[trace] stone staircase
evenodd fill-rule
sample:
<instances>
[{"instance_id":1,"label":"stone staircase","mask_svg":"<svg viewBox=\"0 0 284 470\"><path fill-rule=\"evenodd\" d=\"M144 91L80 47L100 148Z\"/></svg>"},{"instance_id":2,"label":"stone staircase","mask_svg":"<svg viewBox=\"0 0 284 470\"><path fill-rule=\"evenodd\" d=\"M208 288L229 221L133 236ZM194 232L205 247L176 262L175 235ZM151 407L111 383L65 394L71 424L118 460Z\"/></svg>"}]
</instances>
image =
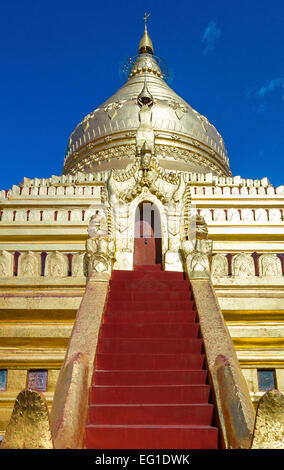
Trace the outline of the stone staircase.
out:
<instances>
[{"instance_id":1,"label":"stone staircase","mask_svg":"<svg viewBox=\"0 0 284 470\"><path fill-rule=\"evenodd\" d=\"M202 340L199 336L199 326L191 295L189 282L185 280L183 273L161 271L160 264L149 266L137 266L134 271L113 271L106 308L101 327L96 355L92 385L90 389L88 419L86 430L86 448L105 449L218 449L218 429L212 425L213 406L210 402L210 386L207 382Z\"/></svg>"}]
</instances>

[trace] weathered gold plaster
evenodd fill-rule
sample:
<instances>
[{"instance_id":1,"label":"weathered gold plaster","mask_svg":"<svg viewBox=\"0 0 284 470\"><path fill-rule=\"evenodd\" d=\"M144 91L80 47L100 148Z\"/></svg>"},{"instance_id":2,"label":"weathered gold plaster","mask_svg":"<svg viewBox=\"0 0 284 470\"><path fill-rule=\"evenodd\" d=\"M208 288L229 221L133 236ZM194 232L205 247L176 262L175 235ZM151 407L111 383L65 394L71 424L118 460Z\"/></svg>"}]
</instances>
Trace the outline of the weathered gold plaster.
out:
<instances>
[{"instance_id":1,"label":"weathered gold plaster","mask_svg":"<svg viewBox=\"0 0 284 470\"><path fill-rule=\"evenodd\" d=\"M221 310L210 279L192 279L191 284L199 318L200 326L206 353L207 362L215 393L221 429L225 448L248 448L250 444L253 429L255 414L247 385L240 368L232 340L222 315ZM238 426L235 428L227 412L228 407L234 408L234 416L238 421ZM230 383L230 386L224 388L224 383ZM229 403L227 400L229 395ZM240 413L239 417L236 413Z\"/></svg>"},{"instance_id":2,"label":"weathered gold plaster","mask_svg":"<svg viewBox=\"0 0 284 470\"><path fill-rule=\"evenodd\" d=\"M260 399L258 405L251 449L284 449L284 396L279 390L271 390L264 394Z\"/></svg>"},{"instance_id":3,"label":"weathered gold plaster","mask_svg":"<svg viewBox=\"0 0 284 470\"><path fill-rule=\"evenodd\" d=\"M234 363L225 356L219 355L216 359L213 371L215 386L215 392L217 399L219 414L222 414L222 420L224 424L226 432L228 448L238 449L239 448L249 448L251 444L252 432L253 415L251 403L247 393L247 386L244 378Z\"/></svg>"},{"instance_id":4,"label":"weathered gold plaster","mask_svg":"<svg viewBox=\"0 0 284 470\"><path fill-rule=\"evenodd\" d=\"M88 388L89 362L87 356L79 352L72 357L62 369L57 384L51 412L52 433L56 449L80 449L84 447L85 428L87 415L88 395Z\"/></svg>"},{"instance_id":5,"label":"weathered gold plaster","mask_svg":"<svg viewBox=\"0 0 284 470\"><path fill-rule=\"evenodd\" d=\"M18 394L13 411L1 448L6 449L50 449L54 448L51 433L48 408L44 395L33 390L25 389Z\"/></svg>"},{"instance_id":6,"label":"weathered gold plaster","mask_svg":"<svg viewBox=\"0 0 284 470\"><path fill-rule=\"evenodd\" d=\"M88 399L88 391L91 381L100 325L108 291L109 282L106 273L94 274L87 283L86 290L76 317L65 358L56 386L51 413L51 423L52 433L55 444L55 448L83 448L85 427L86 423Z\"/></svg>"}]
</instances>

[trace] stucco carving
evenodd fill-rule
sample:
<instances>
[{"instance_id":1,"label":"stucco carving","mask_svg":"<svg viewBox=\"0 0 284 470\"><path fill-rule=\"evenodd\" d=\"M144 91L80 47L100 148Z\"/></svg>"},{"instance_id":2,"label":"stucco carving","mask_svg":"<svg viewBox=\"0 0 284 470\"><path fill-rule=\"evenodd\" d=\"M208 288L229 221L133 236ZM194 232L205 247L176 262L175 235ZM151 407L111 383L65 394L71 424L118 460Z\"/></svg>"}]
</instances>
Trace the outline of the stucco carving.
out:
<instances>
[{"instance_id":1,"label":"stucco carving","mask_svg":"<svg viewBox=\"0 0 284 470\"><path fill-rule=\"evenodd\" d=\"M252 210L250 209L242 209L241 212L241 220L244 221L250 222L254 220L254 216Z\"/></svg>"},{"instance_id":2,"label":"stucco carving","mask_svg":"<svg viewBox=\"0 0 284 470\"><path fill-rule=\"evenodd\" d=\"M4 278L11 277L13 276L14 266L14 256L10 253L4 250L0 251L0 278Z\"/></svg>"},{"instance_id":3,"label":"stucco carving","mask_svg":"<svg viewBox=\"0 0 284 470\"><path fill-rule=\"evenodd\" d=\"M221 277L228 276L228 261L226 256L221 254L217 254L213 256L212 260L211 271L211 275L214 277Z\"/></svg>"},{"instance_id":4,"label":"stucco carving","mask_svg":"<svg viewBox=\"0 0 284 470\"><path fill-rule=\"evenodd\" d=\"M2 214L1 221L2 222L7 222L9 223L13 221L13 210L9 209L4 209Z\"/></svg>"},{"instance_id":5,"label":"stucco carving","mask_svg":"<svg viewBox=\"0 0 284 470\"><path fill-rule=\"evenodd\" d=\"M196 215L196 240L184 240L181 245L182 249L183 256L185 261L187 271L189 278L195 279L198 278L210 278L210 263L209 258L212 253L212 240L208 240L208 228L202 216Z\"/></svg>"},{"instance_id":6,"label":"stucco carving","mask_svg":"<svg viewBox=\"0 0 284 470\"><path fill-rule=\"evenodd\" d=\"M214 212L214 221L225 221L226 219L225 211L221 209L215 209Z\"/></svg>"},{"instance_id":7,"label":"stucco carving","mask_svg":"<svg viewBox=\"0 0 284 470\"><path fill-rule=\"evenodd\" d=\"M108 228L107 217L104 211L97 210L95 214L91 217L88 229L89 238L86 243L86 261L88 269L88 274L90 277L94 273L106 273L110 275L111 273L115 250L115 244L113 240L108 237Z\"/></svg>"},{"instance_id":8,"label":"stucco carving","mask_svg":"<svg viewBox=\"0 0 284 470\"><path fill-rule=\"evenodd\" d=\"M34 253L30 251L26 253L21 253L18 260L18 276L23 277L32 278L41 276L41 258L40 254L38 254Z\"/></svg>"},{"instance_id":9,"label":"stucco carving","mask_svg":"<svg viewBox=\"0 0 284 470\"><path fill-rule=\"evenodd\" d=\"M107 217L104 210L96 210L96 213L91 216L90 219L88 227L88 233L90 237L90 238L107 237L108 233L108 228Z\"/></svg>"},{"instance_id":10,"label":"stucco carving","mask_svg":"<svg viewBox=\"0 0 284 470\"><path fill-rule=\"evenodd\" d=\"M77 253L73 254L72 261L72 276L75 277L81 277L85 276L85 254L84 252L82 253Z\"/></svg>"},{"instance_id":11,"label":"stucco carving","mask_svg":"<svg viewBox=\"0 0 284 470\"><path fill-rule=\"evenodd\" d=\"M233 222L239 222L240 220L240 215L239 210L230 208L229 210L228 208L228 221Z\"/></svg>"},{"instance_id":12,"label":"stucco carving","mask_svg":"<svg viewBox=\"0 0 284 470\"><path fill-rule=\"evenodd\" d=\"M178 270L182 268L181 262L178 253L186 219L186 214L190 200L190 187L185 181L183 173L179 174L167 172L161 168L151 150L151 142L148 146L148 141L144 140L143 146L139 150L135 163L126 171L112 170L106 183L103 200L108 207L113 229L112 233L116 243L116 269L132 269L134 238L134 226L135 214L131 208L133 200L136 209L138 202L149 201L162 206L163 217L161 213L162 231L162 240L163 254L170 251L171 266L174 252ZM133 230L128 229L133 226Z\"/></svg>"},{"instance_id":13,"label":"stucco carving","mask_svg":"<svg viewBox=\"0 0 284 470\"><path fill-rule=\"evenodd\" d=\"M15 219L16 223L23 223L27 222L27 210L17 210L15 213Z\"/></svg>"},{"instance_id":14,"label":"stucco carving","mask_svg":"<svg viewBox=\"0 0 284 470\"><path fill-rule=\"evenodd\" d=\"M222 188L217 186L214 188L214 195L221 195L222 193Z\"/></svg>"},{"instance_id":15,"label":"stucco carving","mask_svg":"<svg viewBox=\"0 0 284 470\"><path fill-rule=\"evenodd\" d=\"M155 150L155 145L154 132L152 126L152 113L151 108L153 104L153 98L147 87L146 79L144 85L144 86L138 97L137 102L140 108L139 115L139 126L136 133L136 144L137 154L140 155L142 149L146 144L149 151L149 153L153 155Z\"/></svg>"},{"instance_id":16,"label":"stucco carving","mask_svg":"<svg viewBox=\"0 0 284 470\"><path fill-rule=\"evenodd\" d=\"M57 278L67 277L68 275L68 260L67 256L57 251L56 252L50 253L47 256L45 262L45 269L44 273L46 277Z\"/></svg>"},{"instance_id":17,"label":"stucco carving","mask_svg":"<svg viewBox=\"0 0 284 470\"><path fill-rule=\"evenodd\" d=\"M255 209L255 220L259 222L266 222L268 219L267 215L267 211L264 209L259 208L261 209Z\"/></svg>"},{"instance_id":18,"label":"stucco carving","mask_svg":"<svg viewBox=\"0 0 284 470\"><path fill-rule=\"evenodd\" d=\"M64 210L59 210L57 213L56 221L58 222L62 222L63 223L68 221L68 211Z\"/></svg>"},{"instance_id":19,"label":"stucco carving","mask_svg":"<svg viewBox=\"0 0 284 470\"><path fill-rule=\"evenodd\" d=\"M230 196L231 194L231 188L226 186L226 187L223 188L223 195L227 195Z\"/></svg>"},{"instance_id":20,"label":"stucco carving","mask_svg":"<svg viewBox=\"0 0 284 470\"><path fill-rule=\"evenodd\" d=\"M200 217L201 215L204 219L206 223L208 223L212 221L212 213L210 209L205 209L200 211Z\"/></svg>"},{"instance_id":21,"label":"stucco carving","mask_svg":"<svg viewBox=\"0 0 284 470\"><path fill-rule=\"evenodd\" d=\"M115 249L115 245L113 241L107 238L99 237L94 238L89 238L86 243L86 249L87 255L86 259L88 268L88 275L91 276L94 272L111 274L112 264L114 257Z\"/></svg>"},{"instance_id":22,"label":"stucco carving","mask_svg":"<svg viewBox=\"0 0 284 470\"><path fill-rule=\"evenodd\" d=\"M70 218L71 222L82 222L82 210L80 209L74 209L71 211L71 215Z\"/></svg>"},{"instance_id":23,"label":"stucco carving","mask_svg":"<svg viewBox=\"0 0 284 470\"><path fill-rule=\"evenodd\" d=\"M38 209L31 209L29 213L29 214L28 218L29 222L40 222L40 210Z\"/></svg>"},{"instance_id":24,"label":"stucco carving","mask_svg":"<svg viewBox=\"0 0 284 470\"><path fill-rule=\"evenodd\" d=\"M48 223L54 223L55 217L54 218L54 213L55 211L51 209L45 209L42 214L42 221Z\"/></svg>"},{"instance_id":25,"label":"stucco carving","mask_svg":"<svg viewBox=\"0 0 284 470\"><path fill-rule=\"evenodd\" d=\"M281 220L281 211L278 209L270 209L269 212L269 220L271 221L280 222Z\"/></svg>"},{"instance_id":26,"label":"stucco carving","mask_svg":"<svg viewBox=\"0 0 284 470\"><path fill-rule=\"evenodd\" d=\"M264 277L273 277L282 276L282 269L281 262L277 255L275 254L265 254L260 256L258 261L259 263L259 276Z\"/></svg>"}]
</instances>

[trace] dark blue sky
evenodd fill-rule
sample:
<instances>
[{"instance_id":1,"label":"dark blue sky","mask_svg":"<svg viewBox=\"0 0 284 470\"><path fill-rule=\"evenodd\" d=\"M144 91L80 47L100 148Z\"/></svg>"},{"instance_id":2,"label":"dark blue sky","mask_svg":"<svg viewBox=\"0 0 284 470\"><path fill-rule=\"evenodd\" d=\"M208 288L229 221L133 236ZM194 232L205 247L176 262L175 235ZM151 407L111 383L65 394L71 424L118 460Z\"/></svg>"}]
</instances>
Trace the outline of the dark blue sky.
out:
<instances>
[{"instance_id":1,"label":"dark blue sky","mask_svg":"<svg viewBox=\"0 0 284 470\"><path fill-rule=\"evenodd\" d=\"M0 189L6 189L22 181L23 177L46 177L61 173L65 149L70 134L80 120L115 92L123 83L122 64L135 54L143 31L143 16L146 9L151 12L148 29L154 45L155 53L166 61L172 73L171 87L192 106L207 117L223 136L228 150L232 172L245 178L260 178L267 176L275 186L284 184L283 164L284 152L284 0L220 0L199 2L182 0L171 1L165 0L105 1L87 0L81 2L70 0L52 0L48 2L28 0L11 0L1 3L0 42L1 51L0 76L1 125L0 133L2 170L0 176Z\"/></svg>"}]
</instances>

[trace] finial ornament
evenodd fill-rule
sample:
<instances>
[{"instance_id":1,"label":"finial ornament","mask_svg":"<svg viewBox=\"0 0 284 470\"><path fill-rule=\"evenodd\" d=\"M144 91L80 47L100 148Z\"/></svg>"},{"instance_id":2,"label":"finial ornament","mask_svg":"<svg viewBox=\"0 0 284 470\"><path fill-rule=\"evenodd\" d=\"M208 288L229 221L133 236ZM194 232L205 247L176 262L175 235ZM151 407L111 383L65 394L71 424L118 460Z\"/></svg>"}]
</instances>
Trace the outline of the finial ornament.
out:
<instances>
[{"instance_id":1,"label":"finial ornament","mask_svg":"<svg viewBox=\"0 0 284 470\"><path fill-rule=\"evenodd\" d=\"M144 16L145 28L144 33L139 45L139 54L141 54L145 53L153 55L154 51L152 42L148 34L147 29L147 21L150 15L150 13L145 12Z\"/></svg>"},{"instance_id":2,"label":"finial ornament","mask_svg":"<svg viewBox=\"0 0 284 470\"><path fill-rule=\"evenodd\" d=\"M144 17L145 27L146 32L147 30L147 21L150 16L150 13L145 12Z\"/></svg>"}]
</instances>

